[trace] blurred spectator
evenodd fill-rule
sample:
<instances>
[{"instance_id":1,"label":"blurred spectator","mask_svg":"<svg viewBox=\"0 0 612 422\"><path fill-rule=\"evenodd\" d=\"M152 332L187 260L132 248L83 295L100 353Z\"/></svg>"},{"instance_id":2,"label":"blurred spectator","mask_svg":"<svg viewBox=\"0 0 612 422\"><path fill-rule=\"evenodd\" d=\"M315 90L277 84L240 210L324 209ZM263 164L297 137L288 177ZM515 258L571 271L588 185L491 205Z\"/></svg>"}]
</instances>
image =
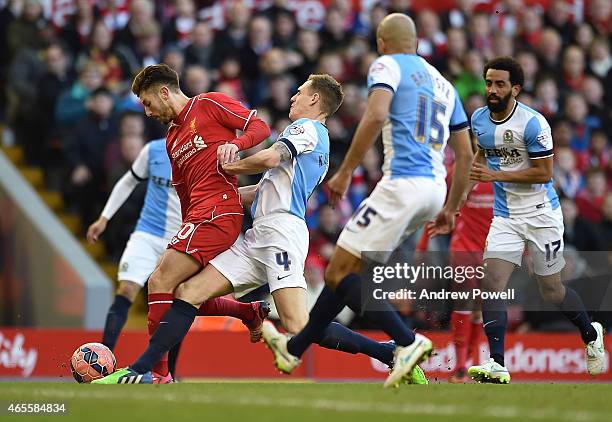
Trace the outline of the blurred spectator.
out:
<instances>
[{"instance_id":1,"label":"blurred spectator","mask_svg":"<svg viewBox=\"0 0 612 422\"><path fill-rule=\"evenodd\" d=\"M607 135L603 130L596 130L592 132L590 141L588 154L587 154L585 167L596 167L605 170L610 162L610 148Z\"/></svg>"},{"instance_id":2,"label":"blurred spectator","mask_svg":"<svg viewBox=\"0 0 612 422\"><path fill-rule=\"evenodd\" d=\"M536 55L532 51L526 50L517 52L516 59L522 67L524 75L524 84L521 91L530 93L534 95L535 91L536 79L538 75L539 67L538 61Z\"/></svg>"},{"instance_id":3,"label":"blurred spectator","mask_svg":"<svg viewBox=\"0 0 612 422\"><path fill-rule=\"evenodd\" d=\"M433 63L438 70L451 80L454 80L463 70L463 58L468 50L467 36L464 30L452 27L447 30L446 38L447 37L446 55L442 57L438 57Z\"/></svg>"},{"instance_id":4,"label":"blurred spectator","mask_svg":"<svg viewBox=\"0 0 612 422\"><path fill-rule=\"evenodd\" d=\"M140 70L146 66L159 63L160 59L161 35L159 26L155 21L139 26L137 30L133 35L135 39L134 49L125 44L120 44L116 50L122 66L123 72L131 78L137 74Z\"/></svg>"},{"instance_id":5,"label":"blurred spectator","mask_svg":"<svg viewBox=\"0 0 612 422\"><path fill-rule=\"evenodd\" d=\"M485 83L482 75L484 63L483 58L479 51L475 50L471 50L464 56L464 69L454 82L456 88L462 101L470 94L475 92L485 95Z\"/></svg>"},{"instance_id":6,"label":"blurred spectator","mask_svg":"<svg viewBox=\"0 0 612 422\"><path fill-rule=\"evenodd\" d=\"M161 62L166 64L176 71L180 78L184 77L185 57L182 51L178 47L171 45L165 48L161 57Z\"/></svg>"},{"instance_id":7,"label":"blurred spectator","mask_svg":"<svg viewBox=\"0 0 612 422\"><path fill-rule=\"evenodd\" d=\"M376 30L379 24L385 16L389 13L385 6L382 3L378 2L373 5L370 11L369 18L370 22L369 26L368 41L369 39L370 48L375 51L377 47L376 36Z\"/></svg>"},{"instance_id":8,"label":"blurred spectator","mask_svg":"<svg viewBox=\"0 0 612 422\"><path fill-rule=\"evenodd\" d=\"M599 120L596 116L588 115L589 111L585 100L580 94L572 93L566 97L564 108L567 119L573 124L573 134L571 142L571 146L575 151L582 152L588 149L588 145L591 133L593 129L599 128L600 124Z\"/></svg>"},{"instance_id":9,"label":"blurred spectator","mask_svg":"<svg viewBox=\"0 0 612 422\"><path fill-rule=\"evenodd\" d=\"M76 0L76 12L69 18L67 24L61 28L59 35L68 48L73 57L77 57L87 45L94 30L94 24L99 12L94 2L87 0Z\"/></svg>"},{"instance_id":10,"label":"blurred spectator","mask_svg":"<svg viewBox=\"0 0 612 422\"><path fill-rule=\"evenodd\" d=\"M599 37L594 39L590 49L590 68L595 75L600 78L605 78L612 66L612 56L610 50L610 44L607 38Z\"/></svg>"},{"instance_id":11,"label":"blurred spectator","mask_svg":"<svg viewBox=\"0 0 612 422\"><path fill-rule=\"evenodd\" d=\"M105 193L105 175L103 164L107 146L117 135L117 125L112 113L113 107L113 96L106 88L97 88L87 101L88 114L76 122L66 139L65 150L66 160L70 167L70 175L67 193L77 207L82 223L86 225L93 222L101 208Z\"/></svg>"},{"instance_id":12,"label":"blurred spectator","mask_svg":"<svg viewBox=\"0 0 612 422\"><path fill-rule=\"evenodd\" d=\"M34 162L41 162L40 158L45 158L44 154L48 153L52 141L59 142L61 135L55 119L56 105L58 99L61 93L72 85L74 76L70 68L70 62L66 52L60 44L52 44L45 50L45 71L38 81L36 89L38 96L38 114L37 118L40 122L42 139L40 144L36 145L30 155L36 151L40 156ZM54 163L47 158L44 163L57 166L62 163Z\"/></svg>"},{"instance_id":13,"label":"blurred spectator","mask_svg":"<svg viewBox=\"0 0 612 422\"><path fill-rule=\"evenodd\" d=\"M185 94L191 97L210 91L211 83L209 72L204 67L196 65L191 65L186 70L183 85L183 90Z\"/></svg>"},{"instance_id":14,"label":"blurred spectator","mask_svg":"<svg viewBox=\"0 0 612 422\"><path fill-rule=\"evenodd\" d=\"M236 56L231 56L229 55L224 58L219 67L219 75L217 79L217 84L228 84L232 86L232 91L236 93L234 97L241 101L246 102L246 91L241 76L240 59Z\"/></svg>"},{"instance_id":15,"label":"blurred spectator","mask_svg":"<svg viewBox=\"0 0 612 422\"><path fill-rule=\"evenodd\" d=\"M597 224L602 220L602 212L603 202L607 192L607 184L605 174L600 168L592 168L587 171L585 187L580 191L576 197L576 203L581 216L591 222Z\"/></svg>"},{"instance_id":16,"label":"blurred spectator","mask_svg":"<svg viewBox=\"0 0 612 422\"><path fill-rule=\"evenodd\" d=\"M294 14L288 11L279 11L273 20L274 26L273 45L276 47L290 49L295 49L297 41L297 26L293 15Z\"/></svg>"},{"instance_id":17,"label":"blurred spectator","mask_svg":"<svg viewBox=\"0 0 612 422\"><path fill-rule=\"evenodd\" d=\"M543 114L546 118L550 119L556 116L560 110L559 105L559 94L556 82L552 77L544 76L537 83L535 89L536 103L536 107L539 112Z\"/></svg>"},{"instance_id":18,"label":"blurred spectator","mask_svg":"<svg viewBox=\"0 0 612 422\"><path fill-rule=\"evenodd\" d=\"M574 32L574 25L572 21L572 16L571 5L565 0L551 0L547 8L546 9L544 21L546 26L557 32L562 37L563 45L568 45Z\"/></svg>"},{"instance_id":19,"label":"blurred spectator","mask_svg":"<svg viewBox=\"0 0 612 422\"><path fill-rule=\"evenodd\" d=\"M318 33L314 31L304 29L299 31L297 38L297 44L298 50L302 57L303 58L301 64L293 70L297 80L306 80L310 74L314 73L319 56L320 40Z\"/></svg>"},{"instance_id":20,"label":"blurred spectator","mask_svg":"<svg viewBox=\"0 0 612 422\"><path fill-rule=\"evenodd\" d=\"M524 46L533 47L539 44L542 36L543 26L542 17L539 8L534 6L525 8L522 12L520 30L520 39Z\"/></svg>"},{"instance_id":21,"label":"blurred spectator","mask_svg":"<svg viewBox=\"0 0 612 422\"><path fill-rule=\"evenodd\" d=\"M130 17L125 27L115 34L114 43L117 47L121 46L124 51L126 49L131 50L132 55L138 56L137 38L145 31L149 30L153 25L157 26L154 16L155 10L155 6L151 0L132 0L130 4ZM132 76L131 71L126 74ZM123 54L129 54L126 50Z\"/></svg>"},{"instance_id":22,"label":"blurred spectator","mask_svg":"<svg viewBox=\"0 0 612 422\"><path fill-rule=\"evenodd\" d=\"M562 39L558 32L550 28L548 28L543 31L536 49L540 62L540 68L544 73L551 74L558 74L559 58L562 46Z\"/></svg>"},{"instance_id":23,"label":"blurred spectator","mask_svg":"<svg viewBox=\"0 0 612 422\"><path fill-rule=\"evenodd\" d=\"M88 62L84 64L78 79L71 87L63 91L59 97L57 103L55 115L56 122L61 129L64 129L87 114L87 109L86 102L92 92L103 86L103 74L99 65L94 62Z\"/></svg>"},{"instance_id":24,"label":"blurred spectator","mask_svg":"<svg viewBox=\"0 0 612 422\"><path fill-rule=\"evenodd\" d=\"M346 29L344 17L338 8L332 7L327 10L324 26L320 32L322 47L324 51L333 51L341 49L345 47L349 44L352 33L352 31Z\"/></svg>"},{"instance_id":25,"label":"blurred spectator","mask_svg":"<svg viewBox=\"0 0 612 422\"><path fill-rule=\"evenodd\" d=\"M467 116L470 121L471 117L475 110L486 105L485 98L481 93L477 92L473 92L468 94L468 95L464 102L464 108Z\"/></svg>"},{"instance_id":26,"label":"blurred spectator","mask_svg":"<svg viewBox=\"0 0 612 422\"><path fill-rule=\"evenodd\" d=\"M554 121L552 125L552 133L555 144L555 147L562 147L564 146L569 147L571 143L573 132L572 124L568 120L564 119L559 119Z\"/></svg>"},{"instance_id":27,"label":"blurred spectator","mask_svg":"<svg viewBox=\"0 0 612 422\"><path fill-rule=\"evenodd\" d=\"M40 0L25 0L22 14L9 24L7 31L7 43L9 50L9 57L13 57L19 52L27 48L38 49L45 47L46 35L42 32L50 29L43 15L43 8Z\"/></svg>"},{"instance_id":28,"label":"blurred spectator","mask_svg":"<svg viewBox=\"0 0 612 422\"><path fill-rule=\"evenodd\" d=\"M571 198L561 198L560 202L562 210L565 229L563 238L565 244L574 246L579 251L597 251L606 250L606 243L596 228L594 224L583 217L579 215L577 206Z\"/></svg>"},{"instance_id":29,"label":"blurred spectator","mask_svg":"<svg viewBox=\"0 0 612 422\"><path fill-rule=\"evenodd\" d=\"M175 13L170 19L163 29L162 38L164 44L174 44L182 48L186 47L189 43L191 34L195 27L196 23L195 15L196 10L194 0L175 0Z\"/></svg>"},{"instance_id":30,"label":"blurred spectator","mask_svg":"<svg viewBox=\"0 0 612 422\"><path fill-rule=\"evenodd\" d=\"M584 78L585 62L584 53L578 46L568 46L563 54L562 65L562 83L567 90L576 91L580 91Z\"/></svg>"},{"instance_id":31,"label":"blurred spectator","mask_svg":"<svg viewBox=\"0 0 612 422\"><path fill-rule=\"evenodd\" d=\"M240 52L241 64L241 68L244 76L256 80L260 77L260 59L266 52L272 48L272 26L270 20L263 16L255 16L251 21L248 34L248 39ZM253 97L257 93L251 92L249 97ZM282 50L278 50L277 55Z\"/></svg>"},{"instance_id":32,"label":"blurred spectator","mask_svg":"<svg viewBox=\"0 0 612 422\"><path fill-rule=\"evenodd\" d=\"M91 39L87 46L83 46L83 50L77 61L77 67L81 67L85 62L93 62L99 65L99 68L102 73L105 86L115 93L118 93L123 87L123 75L120 63L117 56L112 49L113 34L103 21L98 21L93 27L91 31Z\"/></svg>"},{"instance_id":33,"label":"blurred spectator","mask_svg":"<svg viewBox=\"0 0 612 422\"><path fill-rule=\"evenodd\" d=\"M488 58L492 56L493 39L491 26L489 22L489 16L484 13L476 13L471 17L469 28L469 32L472 48L481 53L484 57Z\"/></svg>"},{"instance_id":34,"label":"blurred spectator","mask_svg":"<svg viewBox=\"0 0 612 422\"><path fill-rule=\"evenodd\" d=\"M186 64L197 64L205 67L209 70L212 66L212 62L215 47L213 42L214 38L213 32L210 26L204 22L197 22L191 35L191 41L185 50L185 58Z\"/></svg>"},{"instance_id":35,"label":"blurred spectator","mask_svg":"<svg viewBox=\"0 0 612 422\"><path fill-rule=\"evenodd\" d=\"M292 78L285 76L276 76L269 81L269 97L265 104L265 106L269 111L274 120L287 117L290 105L290 100L294 92L295 83Z\"/></svg>"},{"instance_id":36,"label":"blurred spectator","mask_svg":"<svg viewBox=\"0 0 612 422\"><path fill-rule=\"evenodd\" d=\"M585 52L588 52L589 48L593 42L595 34L591 25L585 22L581 22L578 26L575 31L573 39L573 43Z\"/></svg>"},{"instance_id":37,"label":"blurred spectator","mask_svg":"<svg viewBox=\"0 0 612 422\"><path fill-rule=\"evenodd\" d=\"M426 59L431 61L432 58L436 58L445 54L447 41L446 35L441 30L440 19L436 13L429 9L424 9L418 13L416 21L417 28L417 32L419 35L417 53Z\"/></svg>"},{"instance_id":38,"label":"blurred spectator","mask_svg":"<svg viewBox=\"0 0 612 422\"><path fill-rule=\"evenodd\" d=\"M457 28L462 29L468 26L468 23L472 14L473 7L476 2L475 0L456 0L452 8L447 11L442 13L442 24L444 29Z\"/></svg>"},{"instance_id":39,"label":"blurred spectator","mask_svg":"<svg viewBox=\"0 0 612 422\"><path fill-rule=\"evenodd\" d=\"M388 9L390 13L403 13L414 18L415 15L412 9L412 0L391 0L388 2L389 6Z\"/></svg>"},{"instance_id":40,"label":"blurred spectator","mask_svg":"<svg viewBox=\"0 0 612 422\"><path fill-rule=\"evenodd\" d=\"M515 48L513 38L501 32L495 34L493 41L493 56L496 57L503 56L514 57L514 52Z\"/></svg>"},{"instance_id":41,"label":"blurred spectator","mask_svg":"<svg viewBox=\"0 0 612 422\"><path fill-rule=\"evenodd\" d=\"M252 27L254 23L258 30L260 26L266 25L260 22L256 23L255 19L251 20L251 11L241 2L234 2L228 13L227 27L217 32L214 39L214 43L216 47L212 65L215 66L224 58L226 54L236 54L247 47L248 39L251 35L249 33L253 31ZM263 18L269 25L269 20ZM257 41L252 40L251 42L256 43Z\"/></svg>"},{"instance_id":42,"label":"blurred spectator","mask_svg":"<svg viewBox=\"0 0 612 422\"><path fill-rule=\"evenodd\" d=\"M577 168L575 155L571 149L567 147L557 147L555 150L555 161L554 174L555 186L562 194L571 199L574 198L582 186L582 178L581 174Z\"/></svg>"},{"instance_id":43,"label":"blurred spectator","mask_svg":"<svg viewBox=\"0 0 612 422\"><path fill-rule=\"evenodd\" d=\"M612 3L608 0L593 0L589 2L588 16L590 21L594 26L600 35L609 36L612 30Z\"/></svg>"}]
</instances>

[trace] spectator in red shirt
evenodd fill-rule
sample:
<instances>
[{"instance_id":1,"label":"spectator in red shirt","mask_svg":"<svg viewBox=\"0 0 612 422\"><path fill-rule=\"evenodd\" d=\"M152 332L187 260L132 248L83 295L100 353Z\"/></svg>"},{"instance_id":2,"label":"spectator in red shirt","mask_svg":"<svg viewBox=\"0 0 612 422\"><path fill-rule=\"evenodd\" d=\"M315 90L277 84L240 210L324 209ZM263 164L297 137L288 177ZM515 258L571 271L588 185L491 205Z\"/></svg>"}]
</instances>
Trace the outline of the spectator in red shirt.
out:
<instances>
[{"instance_id":1,"label":"spectator in red shirt","mask_svg":"<svg viewBox=\"0 0 612 422\"><path fill-rule=\"evenodd\" d=\"M607 190L607 184L604 171L598 168L592 168L588 170L586 178L586 186L577 194L576 201L580 215L589 221L596 224L601 222L603 214L602 209Z\"/></svg>"}]
</instances>

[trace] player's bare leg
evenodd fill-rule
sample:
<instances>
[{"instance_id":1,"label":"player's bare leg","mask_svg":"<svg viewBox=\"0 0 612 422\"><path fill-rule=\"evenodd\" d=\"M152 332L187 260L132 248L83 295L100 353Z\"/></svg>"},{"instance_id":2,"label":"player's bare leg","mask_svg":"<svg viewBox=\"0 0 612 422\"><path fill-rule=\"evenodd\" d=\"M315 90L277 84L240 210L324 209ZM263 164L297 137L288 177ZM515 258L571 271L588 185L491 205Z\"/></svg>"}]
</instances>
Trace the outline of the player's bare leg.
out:
<instances>
[{"instance_id":1,"label":"player's bare leg","mask_svg":"<svg viewBox=\"0 0 612 422\"><path fill-rule=\"evenodd\" d=\"M290 287L276 290L272 292L273 299L283 327L290 334L295 334L301 331L305 327L309 320L308 307L308 294L305 289L298 287ZM299 358L293 355L287 350L287 346L290 336L279 333L271 322L265 322L263 326L263 337L267 347L271 350L275 358L274 363L278 370L289 375L301 362Z\"/></svg>"},{"instance_id":2,"label":"player's bare leg","mask_svg":"<svg viewBox=\"0 0 612 422\"><path fill-rule=\"evenodd\" d=\"M103 335L102 343L113 350L115 346L121 331L126 322L129 309L136 298L141 289L140 285L132 281L124 280L119 281L114 301L107 314Z\"/></svg>"},{"instance_id":3,"label":"player's bare leg","mask_svg":"<svg viewBox=\"0 0 612 422\"><path fill-rule=\"evenodd\" d=\"M502 383L506 384L510 382L510 375L504 364L504 342L507 323L506 301L499 299L489 299L482 302L483 325L489 344L491 358L487 361L469 368L468 375L473 379L479 382ZM493 292L500 292L504 290L515 268L514 263L498 258L488 258L484 260L485 274L482 283L482 291Z\"/></svg>"},{"instance_id":4,"label":"player's bare leg","mask_svg":"<svg viewBox=\"0 0 612 422\"><path fill-rule=\"evenodd\" d=\"M308 307L308 294L305 289L296 287L278 289L271 293L283 327L289 334L296 334L303 329L309 320Z\"/></svg>"},{"instance_id":5,"label":"player's bare leg","mask_svg":"<svg viewBox=\"0 0 612 422\"><path fill-rule=\"evenodd\" d=\"M572 289L564 285L561 280L561 272L545 276L537 275L537 280L540 293L544 301L556 305L561 312L579 329L582 339L585 344L587 369L590 375L597 375L603 371L605 363L605 354L603 338L603 328L600 323L591 321L586 312L584 304L578 294Z\"/></svg>"}]
</instances>

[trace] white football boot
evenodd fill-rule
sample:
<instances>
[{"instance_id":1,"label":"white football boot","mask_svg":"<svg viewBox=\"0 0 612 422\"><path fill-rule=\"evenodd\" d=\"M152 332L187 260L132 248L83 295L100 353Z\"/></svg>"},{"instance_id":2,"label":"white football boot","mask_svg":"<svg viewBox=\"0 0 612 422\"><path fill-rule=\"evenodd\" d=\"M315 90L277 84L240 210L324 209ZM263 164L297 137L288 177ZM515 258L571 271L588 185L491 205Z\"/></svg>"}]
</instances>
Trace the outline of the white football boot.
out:
<instances>
[{"instance_id":1,"label":"white football boot","mask_svg":"<svg viewBox=\"0 0 612 422\"><path fill-rule=\"evenodd\" d=\"M492 358L479 365L473 366L468 369L468 375L474 380L480 383L486 383L509 384L511 379L510 375L506 367L501 365Z\"/></svg>"},{"instance_id":2,"label":"white football boot","mask_svg":"<svg viewBox=\"0 0 612 422\"><path fill-rule=\"evenodd\" d=\"M275 358L274 363L277 369L285 374L289 374L300 365L301 361L299 358L290 354L287 349L288 336L279 332L274 325L274 324L267 320L263 322L262 329L263 339L266 345L272 352Z\"/></svg>"},{"instance_id":3,"label":"white football boot","mask_svg":"<svg viewBox=\"0 0 612 422\"><path fill-rule=\"evenodd\" d=\"M414 342L407 346L403 347L397 346L395 352L394 365L390 374L387 378L384 384L384 388L393 387L397 387L412 370L419 363L427 359L433 353L433 346L431 340L420 334L416 334Z\"/></svg>"},{"instance_id":4,"label":"white football boot","mask_svg":"<svg viewBox=\"0 0 612 422\"><path fill-rule=\"evenodd\" d=\"M598 322L592 322L592 325L597 332L597 336L596 340L592 341L585 346L586 354L586 362L588 373L594 376L599 374L604 371L605 357L604 341L603 340L604 334L602 325Z\"/></svg>"}]
</instances>

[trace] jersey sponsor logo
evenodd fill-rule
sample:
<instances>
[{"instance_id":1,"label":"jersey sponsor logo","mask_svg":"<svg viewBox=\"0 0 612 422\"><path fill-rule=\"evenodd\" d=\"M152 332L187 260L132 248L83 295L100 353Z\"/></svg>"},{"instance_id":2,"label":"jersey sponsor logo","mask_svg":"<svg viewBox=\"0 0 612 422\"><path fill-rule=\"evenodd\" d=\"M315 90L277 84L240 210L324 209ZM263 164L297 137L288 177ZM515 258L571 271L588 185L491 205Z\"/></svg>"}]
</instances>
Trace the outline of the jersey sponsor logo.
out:
<instances>
[{"instance_id":1,"label":"jersey sponsor logo","mask_svg":"<svg viewBox=\"0 0 612 422\"><path fill-rule=\"evenodd\" d=\"M513 143L514 139L513 133L512 130L508 129L503 134L503 142L506 143L510 144Z\"/></svg>"},{"instance_id":2,"label":"jersey sponsor logo","mask_svg":"<svg viewBox=\"0 0 612 422\"><path fill-rule=\"evenodd\" d=\"M197 150L199 150L203 149L207 147L207 145L201 136L196 134L193 139L193 142Z\"/></svg>"},{"instance_id":3,"label":"jersey sponsor logo","mask_svg":"<svg viewBox=\"0 0 612 422\"><path fill-rule=\"evenodd\" d=\"M290 126L289 126L288 130L290 134L296 136L304 133L305 131L305 127L304 129L303 125L295 124Z\"/></svg>"},{"instance_id":4,"label":"jersey sponsor logo","mask_svg":"<svg viewBox=\"0 0 612 422\"><path fill-rule=\"evenodd\" d=\"M519 150L515 148L509 149L505 147L500 148L486 148L482 150L485 152L485 157L489 158L491 157L510 158L514 158L521 157Z\"/></svg>"},{"instance_id":5,"label":"jersey sponsor logo","mask_svg":"<svg viewBox=\"0 0 612 422\"><path fill-rule=\"evenodd\" d=\"M550 147L550 140L551 134L550 129L546 128L541 134L536 137L536 141L543 147L547 149L551 148Z\"/></svg>"},{"instance_id":6,"label":"jersey sponsor logo","mask_svg":"<svg viewBox=\"0 0 612 422\"><path fill-rule=\"evenodd\" d=\"M371 69L370 72L373 75L381 72L384 71L385 67L384 63L378 62L374 64L373 64Z\"/></svg>"}]
</instances>

